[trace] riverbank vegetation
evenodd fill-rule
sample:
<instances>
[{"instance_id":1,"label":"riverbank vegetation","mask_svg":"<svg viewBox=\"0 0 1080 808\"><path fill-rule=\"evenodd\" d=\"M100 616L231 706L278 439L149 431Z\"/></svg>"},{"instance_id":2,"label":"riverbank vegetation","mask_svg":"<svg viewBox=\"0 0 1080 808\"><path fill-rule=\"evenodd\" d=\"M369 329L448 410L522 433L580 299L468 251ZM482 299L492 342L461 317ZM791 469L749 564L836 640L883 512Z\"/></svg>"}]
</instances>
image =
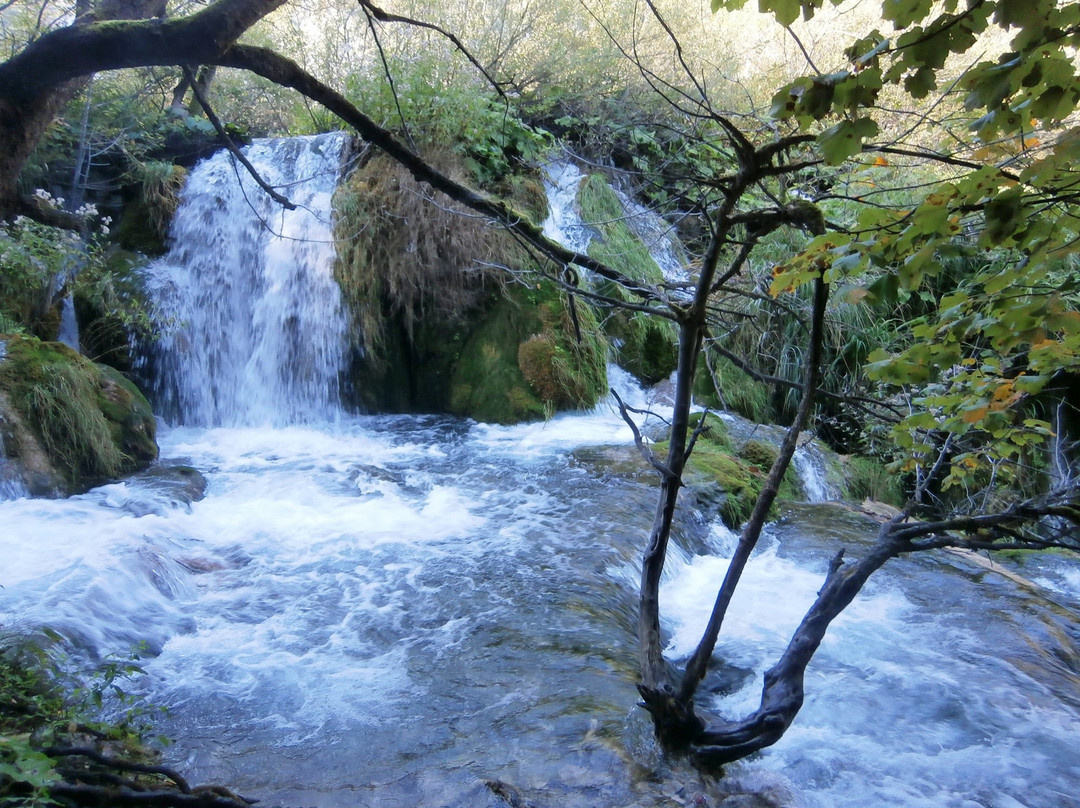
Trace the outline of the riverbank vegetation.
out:
<instances>
[{"instance_id":1,"label":"riverbank vegetation","mask_svg":"<svg viewBox=\"0 0 1080 808\"><path fill-rule=\"evenodd\" d=\"M127 691L132 679L142 674L138 653L103 660L93 669L76 678L54 654L61 638L51 631L35 638L0 633L0 800L4 805L39 806L151 805L170 806L204 806L208 808L245 808L250 802L219 787L192 788L179 773L159 762L160 753L150 744L152 717L146 707ZM109 704L117 716L109 721L98 718L104 704Z\"/></svg>"},{"instance_id":2,"label":"riverbank vegetation","mask_svg":"<svg viewBox=\"0 0 1080 808\"><path fill-rule=\"evenodd\" d=\"M827 5L820 0L770 0L756 16L738 0L713 0L711 8L651 3L610 7L484 5L485 26L469 25L463 9L412 2L390 13L368 2L319 6L320 38L285 0L218 0L201 11L161 20L153 3L101 4L94 17L55 17L56 31L31 37L32 14L5 28L13 56L0 66L0 120L12 146L0 160L0 214L60 220L28 197L26 183L42 179L56 111L70 131L95 71L142 67L140 90L129 96L140 114L118 142L144 130L224 133L182 102L188 89L172 65L217 65L204 82L219 113L255 132L312 131L344 122L380 153L352 176L344 198L342 278L368 351L390 344L389 313L411 342L445 318L429 342L451 347L460 375L426 383L449 391L450 407L474 405L481 378L509 378L511 414L492 406L483 417L506 421L594 402L603 383L601 327L643 377L658 380L674 367L674 414L666 445L637 444L661 481L656 517L644 553L639 614L640 692L662 744L717 766L776 743L803 705L804 672L829 625L880 566L905 553L950 546L973 549L1077 547L1076 405L1066 398L1080 368L1079 220L1076 205L1078 79L1073 50L1080 42L1080 6L1047 0ZM701 717L695 702L735 589L781 488L802 432L814 428L844 453L861 454L901 482L905 503L871 548L850 562L838 548L816 602L765 679L760 704L745 717ZM679 492L711 433L690 418L693 395L790 427L775 456L753 455L754 504L729 517L746 523L701 644L674 668L665 655L658 593ZM525 189L537 181L535 163L556 143L664 216L688 250L679 280L657 275L611 203L611 189L590 177L579 201L599 237L582 253L547 239ZM499 223L528 269L494 248L482 221ZM496 327L507 305L533 305L535 325ZM484 327L468 335L455 316L482 306L495 313ZM446 198L479 219L452 225ZM254 92L267 100L246 117L239 101ZM866 472L864 492L898 491ZM471 276L460 273L470 263L497 265ZM393 271L369 274L381 254ZM509 276L509 295L493 295Z\"/></svg>"}]
</instances>

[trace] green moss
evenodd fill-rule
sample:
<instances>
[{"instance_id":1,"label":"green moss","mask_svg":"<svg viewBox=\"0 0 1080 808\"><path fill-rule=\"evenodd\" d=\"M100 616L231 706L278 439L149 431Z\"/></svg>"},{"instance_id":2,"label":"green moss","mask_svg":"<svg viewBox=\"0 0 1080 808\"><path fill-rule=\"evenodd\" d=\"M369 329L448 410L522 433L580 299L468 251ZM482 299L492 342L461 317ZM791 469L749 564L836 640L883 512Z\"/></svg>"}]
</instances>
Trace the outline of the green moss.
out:
<instances>
[{"instance_id":1,"label":"green moss","mask_svg":"<svg viewBox=\"0 0 1080 808\"><path fill-rule=\"evenodd\" d=\"M540 178L533 174L523 175L515 174L507 176L496 190L502 198L507 199L514 208L525 215L535 223L542 223L549 212L547 195Z\"/></svg>"},{"instance_id":2,"label":"green moss","mask_svg":"<svg viewBox=\"0 0 1080 808\"><path fill-rule=\"evenodd\" d=\"M778 449L770 444L754 440L748 441L737 449L733 445L723 420L709 413L706 423L709 428L699 436L684 471L683 481L701 503L716 509L722 519L729 527L736 528L748 518L760 494L767 474L778 454ZM777 503L796 500L799 496L793 471L789 469L779 489ZM663 457L669 448L666 441L655 444L654 450ZM695 429L702 416L698 414L691 416L690 429Z\"/></svg>"},{"instance_id":3,"label":"green moss","mask_svg":"<svg viewBox=\"0 0 1080 808\"><path fill-rule=\"evenodd\" d=\"M11 403L33 428L54 466L76 487L136 470L157 456L154 419L148 403L135 387L114 369L96 365L60 343L42 342L33 337L6 337L7 355L0 363L0 387L7 395Z\"/></svg>"},{"instance_id":4,"label":"green moss","mask_svg":"<svg viewBox=\"0 0 1080 808\"><path fill-rule=\"evenodd\" d=\"M767 471L775 461L779 453L778 448L771 444L752 439L745 442L738 452L739 456L754 466Z\"/></svg>"},{"instance_id":5,"label":"green moss","mask_svg":"<svg viewBox=\"0 0 1080 808\"><path fill-rule=\"evenodd\" d=\"M902 477L888 470L884 461L880 458L850 457L844 464L844 472L841 490L844 497L849 499L860 500L870 499L897 507L902 507L906 500Z\"/></svg>"},{"instance_id":6,"label":"green moss","mask_svg":"<svg viewBox=\"0 0 1080 808\"><path fill-rule=\"evenodd\" d=\"M710 444L725 452L734 453L734 447L729 436L727 426L724 420L714 413L704 415L700 413L694 413L689 416L688 423L691 434L696 431L704 416L706 428L699 434L697 445Z\"/></svg>"},{"instance_id":7,"label":"green moss","mask_svg":"<svg viewBox=\"0 0 1080 808\"><path fill-rule=\"evenodd\" d=\"M451 411L481 420L506 423L539 418L560 409L592 407L606 389L606 346L591 310L579 303L576 308L581 340L577 339L569 306L561 292L550 282L540 281L531 287L513 286L489 314L485 321L464 346L452 381Z\"/></svg>"},{"instance_id":8,"label":"green moss","mask_svg":"<svg viewBox=\"0 0 1080 808\"><path fill-rule=\"evenodd\" d=\"M591 309L580 301L572 306L558 286L523 271L519 277L536 277L528 286L515 282L504 289L476 264L528 268L532 261L516 242L474 217L457 215L450 207L431 206L405 170L378 157L353 174L335 196L339 257L336 273L353 319L356 361L351 376L354 388L369 410L445 411L486 421L510 423L543 417L561 409L593 406L606 389L607 342ZM530 200L539 217L547 202L534 178L524 177L515 186L519 205ZM442 155L452 168L453 156Z\"/></svg>"},{"instance_id":9,"label":"green moss","mask_svg":"<svg viewBox=\"0 0 1080 808\"><path fill-rule=\"evenodd\" d=\"M465 345L451 382L450 411L456 414L472 417L482 421L507 424L544 417L544 406L539 396L530 390L518 364L521 325L517 306L509 299L497 304L484 323L472 336Z\"/></svg>"},{"instance_id":10,"label":"green moss","mask_svg":"<svg viewBox=\"0 0 1080 808\"><path fill-rule=\"evenodd\" d=\"M655 284L663 283L663 274L645 245L627 226L621 202L602 176L590 175L582 184L579 194L579 202L584 220L590 223L596 234L588 249L589 255L608 264L630 279ZM605 332L618 342L617 360L621 366L647 383L654 383L670 376L677 363L677 330L672 323L625 310L614 310L604 323ZM614 283L602 283L599 289L600 293L618 300L629 301L629 296Z\"/></svg>"},{"instance_id":11,"label":"green moss","mask_svg":"<svg viewBox=\"0 0 1080 808\"><path fill-rule=\"evenodd\" d=\"M158 455L156 440L156 422L149 403L136 386L115 368L100 364L96 367L101 376L97 389L97 405L108 423L114 444L120 447L126 457L134 462L125 465L122 471L133 470L132 466L142 466L156 459Z\"/></svg>"}]
</instances>

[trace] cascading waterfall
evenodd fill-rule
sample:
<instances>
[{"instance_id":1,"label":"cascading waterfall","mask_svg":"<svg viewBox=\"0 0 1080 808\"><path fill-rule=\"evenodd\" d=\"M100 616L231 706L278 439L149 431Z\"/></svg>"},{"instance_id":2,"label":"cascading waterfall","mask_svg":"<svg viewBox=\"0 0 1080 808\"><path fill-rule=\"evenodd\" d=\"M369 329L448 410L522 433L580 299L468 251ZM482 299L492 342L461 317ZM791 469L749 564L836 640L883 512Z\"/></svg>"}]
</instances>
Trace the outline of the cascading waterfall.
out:
<instances>
[{"instance_id":1,"label":"cascading waterfall","mask_svg":"<svg viewBox=\"0 0 1080 808\"><path fill-rule=\"evenodd\" d=\"M829 484L826 472L826 459L821 451L808 444L797 448L792 458L792 464L799 477L806 501L813 503L826 502L837 498L838 493L833 486Z\"/></svg>"},{"instance_id":2,"label":"cascading waterfall","mask_svg":"<svg viewBox=\"0 0 1080 808\"><path fill-rule=\"evenodd\" d=\"M81 351L80 344L80 336L72 294L68 293L62 300L60 304L60 325L57 339L77 352Z\"/></svg>"},{"instance_id":3,"label":"cascading waterfall","mask_svg":"<svg viewBox=\"0 0 1080 808\"><path fill-rule=\"evenodd\" d=\"M548 201L549 213L543 225L543 232L545 236L579 253L586 253L593 236L592 230L583 222L577 202L577 196L585 175L572 160L556 160L544 166L544 186Z\"/></svg>"},{"instance_id":4,"label":"cascading waterfall","mask_svg":"<svg viewBox=\"0 0 1080 808\"><path fill-rule=\"evenodd\" d=\"M285 424L333 418L339 409L338 378L345 348L346 318L333 272L334 252L330 201L340 176L347 135L338 133L302 138L256 141L244 151L260 175L298 207L288 211L272 200L226 150L196 165L187 182L171 229L169 254L145 271L162 336L154 351L156 401L166 418L193 425Z\"/></svg>"}]
</instances>

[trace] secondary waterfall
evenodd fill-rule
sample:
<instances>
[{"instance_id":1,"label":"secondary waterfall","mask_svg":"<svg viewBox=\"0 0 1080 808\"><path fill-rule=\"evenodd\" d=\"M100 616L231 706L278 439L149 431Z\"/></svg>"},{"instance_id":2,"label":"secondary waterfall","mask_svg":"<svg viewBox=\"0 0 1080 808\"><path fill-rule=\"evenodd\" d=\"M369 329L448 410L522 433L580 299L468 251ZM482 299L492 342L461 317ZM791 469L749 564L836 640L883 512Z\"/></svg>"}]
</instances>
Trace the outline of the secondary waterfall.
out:
<instances>
[{"instance_id":1,"label":"secondary waterfall","mask_svg":"<svg viewBox=\"0 0 1080 808\"><path fill-rule=\"evenodd\" d=\"M255 141L244 153L262 177L298 207L288 211L270 198L228 151L221 151L192 169L171 229L169 254L147 269L147 288L155 303L161 338L154 351L156 402L166 418L193 425L287 424L335 417L339 410L338 375L343 363L346 323L340 292L333 275L334 250L330 201L339 179L347 136L336 133L311 137Z\"/></svg>"},{"instance_id":2,"label":"secondary waterfall","mask_svg":"<svg viewBox=\"0 0 1080 808\"><path fill-rule=\"evenodd\" d=\"M66 500L0 500L0 627L7 632L50 626L65 638L64 651L84 663L146 643L146 677L126 687L169 712L150 711L157 730L175 740L162 754L193 783L220 782L273 805L349 808L380 806L499 808L484 779L500 779L521 790L526 803L547 808L659 808L666 806L832 808L1073 808L1080 790L1080 572L1062 556L995 559L992 567L962 554L920 554L890 562L833 626L808 670L806 704L789 733L773 747L708 781L657 751L648 717L636 707L636 596L642 548L656 504L655 475L635 456L632 434L612 405L509 428L438 416L346 416L335 407L335 360L320 364L322 381L266 371L275 350L253 363L227 357L229 340L243 340L252 357L267 344L302 360L315 349L294 343L294 327L340 309L331 292L307 304L263 301L266 272L214 265L202 243L212 238L218 252L262 258L247 202L262 193L226 191L237 175L221 156L211 161L220 185L195 177L184 206L202 211L154 274L163 289L189 301L172 309L178 327L164 350L172 405L189 423L233 425L165 427L160 436L163 457L195 466L208 477L207 498L191 504L143 479L124 480ZM876 522L832 503L787 507L748 567L717 647L717 663L698 699L736 718L760 695L762 677L816 593L839 546L856 556L873 540ZM722 525L682 509L661 594L669 658L680 660L696 642L726 568L734 539ZM314 164L296 177L336 172L335 138L255 144L248 154L295 152ZM614 370L610 379L631 406L664 412L624 374ZM254 336L253 320L280 306L285 334ZM289 378L314 387L311 406L282 387ZM206 284L177 257L184 250L221 285ZM224 313L212 326L202 309L220 306ZM294 415L305 423L269 426ZM251 401L258 388L274 403Z\"/></svg>"}]
</instances>

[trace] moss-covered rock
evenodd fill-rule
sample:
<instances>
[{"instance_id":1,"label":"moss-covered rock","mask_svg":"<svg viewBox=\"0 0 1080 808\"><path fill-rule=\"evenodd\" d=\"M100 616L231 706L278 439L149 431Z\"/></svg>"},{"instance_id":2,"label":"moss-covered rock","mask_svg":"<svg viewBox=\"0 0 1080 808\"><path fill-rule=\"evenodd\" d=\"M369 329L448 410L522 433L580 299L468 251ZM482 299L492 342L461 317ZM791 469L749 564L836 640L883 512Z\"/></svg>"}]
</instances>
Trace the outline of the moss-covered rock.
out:
<instances>
[{"instance_id":1,"label":"moss-covered rock","mask_svg":"<svg viewBox=\"0 0 1080 808\"><path fill-rule=\"evenodd\" d=\"M450 405L450 412L496 423L511 423L547 416L558 410L594 406L606 389L606 345L591 309L579 304L573 308L561 291L548 281L539 281L533 286L514 285L492 310L465 345L453 376Z\"/></svg>"},{"instance_id":2,"label":"moss-covered rock","mask_svg":"<svg viewBox=\"0 0 1080 808\"><path fill-rule=\"evenodd\" d=\"M352 318L355 360L350 374L351 390L367 410L447 412L491 422L508 423L541 418L561 409L593 406L606 389L607 343L593 313L581 302L574 304L553 284L526 270L532 261L512 238L472 216L456 214L451 204L430 205L425 193L401 167L376 157L352 175L334 197L340 253L336 273ZM538 209L543 202L542 188L526 177L514 186L528 209ZM528 282L499 286L505 271L482 270L478 266L516 267ZM454 173L452 162L443 168Z\"/></svg>"},{"instance_id":3,"label":"moss-covered rock","mask_svg":"<svg viewBox=\"0 0 1080 808\"><path fill-rule=\"evenodd\" d=\"M584 220L590 223L596 234L588 249L589 255L604 262L632 280L658 285L664 281L662 272L646 246L627 226L622 202L601 175L591 175L582 184L579 194L579 202ZM677 364L677 332L673 323L636 312L614 309L604 322L604 331L617 342L617 360L622 367L646 383L653 384L670 376ZM629 302L629 296L616 284L604 283L598 291L608 297Z\"/></svg>"},{"instance_id":4,"label":"moss-covered rock","mask_svg":"<svg viewBox=\"0 0 1080 808\"><path fill-rule=\"evenodd\" d=\"M91 362L61 343L43 342L29 336L0 336L4 348L0 360L0 421L9 425L5 430L5 455L26 467L23 477L32 494L45 495L78 492L104 480L145 468L159 454L155 439L156 425L149 404L136 387L115 369Z\"/></svg>"},{"instance_id":5,"label":"moss-covered rock","mask_svg":"<svg viewBox=\"0 0 1080 808\"><path fill-rule=\"evenodd\" d=\"M708 428L699 437L684 470L683 482L702 506L715 510L729 527L736 528L748 518L761 491L767 474L778 454L777 448L771 444L750 439L737 448L729 436L724 420L709 413L706 423ZM799 494L794 472L790 467L781 484L776 504L798 499ZM667 450L667 442L657 443L655 449L662 456ZM695 429L702 416L695 415L691 417L691 429Z\"/></svg>"}]
</instances>

